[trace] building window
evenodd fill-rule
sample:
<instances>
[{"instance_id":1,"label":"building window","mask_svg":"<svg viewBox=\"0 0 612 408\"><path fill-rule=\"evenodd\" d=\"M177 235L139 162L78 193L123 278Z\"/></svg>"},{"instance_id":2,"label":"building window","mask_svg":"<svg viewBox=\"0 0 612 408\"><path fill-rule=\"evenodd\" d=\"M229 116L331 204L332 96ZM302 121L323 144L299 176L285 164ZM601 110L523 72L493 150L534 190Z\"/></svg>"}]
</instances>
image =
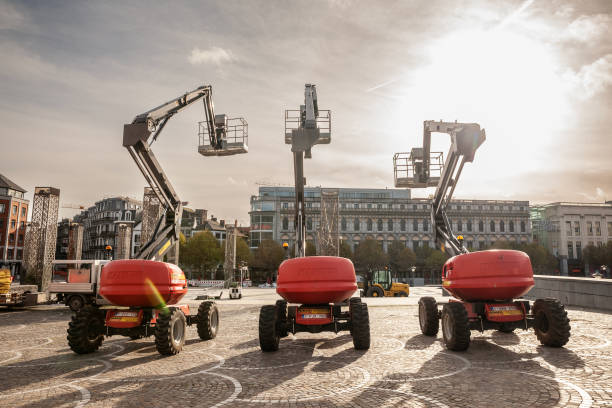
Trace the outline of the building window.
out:
<instances>
[{"instance_id":1,"label":"building window","mask_svg":"<svg viewBox=\"0 0 612 408\"><path fill-rule=\"evenodd\" d=\"M400 204L400 209L403 210L405 209L405 205L404 204Z\"/></svg>"},{"instance_id":2,"label":"building window","mask_svg":"<svg viewBox=\"0 0 612 408\"><path fill-rule=\"evenodd\" d=\"M372 208L372 204L370 203L368 203L367 206L368 209L371 209Z\"/></svg>"},{"instance_id":3,"label":"building window","mask_svg":"<svg viewBox=\"0 0 612 408\"><path fill-rule=\"evenodd\" d=\"M26 207L22 207L21 216L24 217L27 215L27 209Z\"/></svg>"},{"instance_id":4,"label":"building window","mask_svg":"<svg viewBox=\"0 0 612 408\"><path fill-rule=\"evenodd\" d=\"M403 218L401 221L400 219L400 229L402 232L406 231L406 222Z\"/></svg>"},{"instance_id":5,"label":"building window","mask_svg":"<svg viewBox=\"0 0 612 408\"><path fill-rule=\"evenodd\" d=\"M607 222L608 236L612 236L612 222Z\"/></svg>"},{"instance_id":6,"label":"building window","mask_svg":"<svg viewBox=\"0 0 612 408\"><path fill-rule=\"evenodd\" d=\"M526 225L525 221L521 221L520 228L521 226L521 232L524 233L526 232Z\"/></svg>"},{"instance_id":7,"label":"building window","mask_svg":"<svg viewBox=\"0 0 612 408\"><path fill-rule=\"evenodd\" d=\"M587 234L590 236L594 235L593 234L593 226L591 221L587 221Z\"/></svg>"},{"instance_id":8,"label":"building window","mask_svg":"<svg viewBox=\"0 0 612 408\"><path fill-rule=\"evenodd\" d=\"M307 230L312 230L313 228L313 223L312 218L307 218L306 224Z\"/></svg>"},{"instance_id":9,"label":"building window","mask_svg":"<svg viewBox=\"0 0 612 408\"><path fill-rule=\"evenodd\" d=\"M458 232L462 232L462 222L463 221L459 220L457 222L457 230Z\"/></svg>"},{"instance_id":10,"label":"building window","mask_svg":"<svg viewBox=\"0 0 612 408\"><path fill-rule=\"evenodd\" d=\"M284 230L288 230L289 226L289 224L288 217L284 217L282 220L282 229Z\"/></svg>"},{"instance_id":11,"label":"building window","mask_svg":"<svg viewBox=\"0 0 612 408\"><path fill-rule=\"evenodd\" d=\"M0 213L4 213L5 209L5 204L1 203L0 204Z\"/></svg>"},{"instance_id":12,"label":"building window","mask_svg":"<svg viewBox=\"0 0 612 408\"><path fill-rule=\"evenodd\" d=\"M595 232L597 236L601 236L601 225L600 221L595 221Z\"/></svg>"},{"instance_id":13,"label":"building window","mask_svg":"<svg viewBox=\"0 0 612 408\"><path fill-rule=\"evenodd\" d=\"M367 229L368 231L372 231L373 225L372 221L373 220L369 219L367 221Z\"/></svg>"},{"instance_id":14,"label":"building window","mask_svg":"<svg viewBox=\"0 0 612 408\"><path fill-rule=\"evenodd\" d=\"M473 241L467 241L467 248L470 250L474 249L473 248Z\"/></svg>"},{"instance_id":15,"label":"building window","mask_svg":"<svg viewBox=\"0 0 612 408\"><path fill-rule=\"evenodd\" d=\"M501 220L500 223L500 232L505 232L505 224L503 220Z\"/></svg>"},{"instance_id":16,"label":"building window","mask_svg":"<svg viewBox=\"0 0 612 408\"><path fill-rule=\"evenodd\" d=\"M490 232L495 232L495 224L493 220L491 221L490 222Z\"/></svg>"},{"instance_id":17,"label":"building window","mask_svg":"<svg viewBox=\"0 0 612 408\"><path fill-rule=\"evenodd\" d=\"M413 221L413 231L416 232L418 231L418 222L415 218Z\"/></svg>"},{"instance_id":18,"label":"building window","mask_svg":"<svg viewBox=\"0 0 612 408\"><path fill-rule=\"evenodd\" d=\"M469 220L467 222L467 230L468 232L472 232L472 222L473 221Z\"/></svg>"},{"instance_id":19,"label":"building window","mask_svg":"<svg viewBox=\"0 0 612 408\"><path fill-rule=\"evenodd\" d=\"M312 208L312 202L307 202L306 204L306 208Z\"/></svg>"},{"instance_id":20,"label":"building window","mask_svg":"<svg viewBox=\"0 0 612 408\"><path fill-rule=\"evenodd\" d=\"M359 204L358 203L354 203L354 209L358 209L359 208Z\"/></svg>"},{"instance_id":21,"label":"building window","mask_svg":"<svg viewBox=\"0 0 612 408\"><path fill-rule=\"evenodd\" d=\"M570 240L567 245L568 253L568 259L574 259L573 244Z\"/></svg>"},{"instance_id":22,"label":"building window","mask_svg":"<svg viewBox=\"0 0 612 408\"><path fill-rule=\"evenodd\" d=\"M1 219L0 220L0 230L3 226L3 221L5 220Z\"/></svg>"},{"instance_id":23,"label":"building window","mask_svg":"<svg viewBox=\"0 0 612 408\"><path fill-rule=\"evenodd\" d=\"M382 209L382 204L378 203L380 204L377 204L377 208L380 209Z\"/></svg>"},{"instance_id":24,"label":"building window","mask_svg":"<svg viewBox=\"0 0 612 408\"><path fill-rule=\"evenodd\" d=\"M417 206L415 203L413 206L413 210L417 210Z\"/></svg>"},{"instance_id":25,"label":"building window","mask_svg":"<svg viewBox=\"0 0 612 408\"><path fill-rule=\"evenodd\" d=\"M391 219L388 220L388 225L387 227L388 231L392 231L394 230L393 225L393 220Z\"/></svg>"},{"instance_id":26,"label":"building window","mask_svg":"<svg viewBox=\"0 0 612 408\"><path fill-rule=\"evenodd\" d=\"M359 231L360 229L360 223L358 218L355 218L354 221L354 231Z\"/></svg>"},{"instance_id":27,"label":"building window","mask_svg":"<svg viewBox=\"0 0 612 408\"><path fill-rule=\"evenodd\" d=\"M289 205L289 203L287 202L283 202L282 207L284 209L288 209ZM343 209L345 205L346 204L343 204Z\"/></svg>"},{"instance_id":28,"label":"building window","mask_svg":"<svg viewBox=\"0 0 612 408\"><path fill-rule=\"evenodd\" d=\"M377 230L379 231L383 231L383 221L382 219L378 219L377 222Z\"/></svg>"},{"instance_id":29,"label":"building window","mask_svg":"<svg viewBox=\"0 0 612 408\"><path fill-rule=\"evenodd\" d=\"M574 233L576 236L580 236L581 235L580 228L580 222L578 221L574 221Z\"/></svg>"},{"instance_id":30,"label":"building window","mask_svg":"<svg viewBox=\"0 0 612 408\"><path fill-rule=\"evenodd\" d=\"M510 222L509 220L509 230L510 232L514 232L514 223L512 219Z\"/></svg>"},{"instance_id":31,"label":"building window","mask_svg":"<svg viewBox=\"0 0 612 408\"><path fill-rule=\"evenodd\" d=\"M346 231L347 227L347 223L346 218L342 218L341 223L341 229L342 231Z\"/></svg>"},{"instance_id":32,"label":"building window","mask_svg":"<svg viewBox=\"0 0 612 408\"><path fill-rule=\"evenodd\" d=\"M9 235L9 243L14 243L15 239L15 235L16 234L12 233L10 234Z\"/></svg>"},{"instance_id":33,"label":"building window","mask_svg":"<svg viewBox=\"0 0 612 408\"><path fill-rule=\"evenodd\" d=\"M582 255L581 246L581 241L577 241L576 244L576 257L579 259L581 259Z\"/></svg>"},{"instance_id":34,"label":"building window","mask_svg":"<svg viewBox=\"0 0 612 408\"><path fill-rule=\"evenodd\" d=\"M566 221L566 232L568 236L571 236L572 234L572 230L571 221Z\"/></svg>"},{"instance_id":35,"label":"building window","mask_svg":"<svg viewBox=\"0 0 612 408\"><path fill-rule=\"evenodd\" d=\"M426 231L427 233L428 229L428 222L425 218L425 220L423 220L423 231Z\"/></svg>"},{"instance_id":36,"label":"building window","mask_svg":"<svg viewBox=\"0 0 612 408\"><path fill-rule=\"evenodd\" d=\"M18 245L21 246L23 245L24 241L24 236L25 235L22 234L18 235Z\"/></svg>"},{"instance_id":37,"label":"building window","mask_svg":"<svg viewBox=\"0 0 612 408\"><path fill-rule=\"evenodd\" d=\"M13 229L17 228L16 227L16 222L15 220L11 220L10 228Z\"/></svg>"},{"instance_id":38,"label":"building window","mask_svg":"<svg viewBox=\"0 0 612 408\"><path fill-rule=\"evenodd\" d=\"M479 232L484 232L484 222L481 220L479 220Z\"/></svg>"},{"instance_id":39,"label":"building window","mask_svg":"<svg viewBox=\"0 0 612 408\"><path fill-rule=\"evenodd\" d=\"M12 208L12 214L15 215L17 214L18 209L17 205L14 205Z\"/></svg>"}]
</instances>

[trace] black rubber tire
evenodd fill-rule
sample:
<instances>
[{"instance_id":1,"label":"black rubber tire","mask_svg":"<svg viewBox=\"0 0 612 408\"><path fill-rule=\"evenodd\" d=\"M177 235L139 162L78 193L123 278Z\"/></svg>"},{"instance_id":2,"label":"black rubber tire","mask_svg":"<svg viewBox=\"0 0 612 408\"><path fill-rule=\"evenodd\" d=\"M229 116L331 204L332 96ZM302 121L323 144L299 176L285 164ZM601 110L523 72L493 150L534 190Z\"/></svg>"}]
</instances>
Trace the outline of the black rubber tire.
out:
<instances>
[{"instance_id":1,"label":"black rubber tire","mask_svg":"<svg viewBox=\"0 0 612 408\"><path fill-rule=\"evenodd\" d=\"M353 297L348 300L349 306L349 316L352 316L352 311L356 304L361 304L362 302L361 298L359 297ZM350 334L353 335L353 331L352 326L351 324L350 330Z\"/></svg>"},{"instance_id":2,"label":"black rubber tire","mask_svg":"<svg viewBox=\"0 0 612 408\"><path fill-rule=\"evenodd\" d=\"M515 328L516 327L509 326L508 324L502 323L498 329L496 329L500 332L505 333L510 333L514 332Z\"/></svg>"},{"instance_id":3,"label":"black rubber tire","mask_svg":"<svg viewBox=\"0 0 612 408\"><path fill-rule=\"evenodd\" d=\"M260 308L259 323L259 339L260 347L263 352L268 352L277 351L279 347L280 337L277 328L277 309L276 305L265 305Z\"/></svg>"},{"instance_id":4,"label":"black rubber tire","mask_svg":"<svg viewBox=\"0 0 612 408\"><path fill-rule=\"evenodd\" d=\"M280 337L283 338L288 336L288 320L287 305L287 301L283 300L277 300L275 305L277 312L277 331Z\"/></svg>"},{"instance_id":5,"label":"black rubber tire","mask_svg":"<svg viewBox=\"0 0 612 408\"><path fill-rule=\"evenodd\" d=\"M400 291L399 293L399 297L408 297L408 293L404 291Z\"/></svg>"},{"instance_id":6,"label":"black rubber tire","mask_svg":"<svg viewBox=\"0 0 612 408\"><path fill-rule=\"evenodd\" d=\"M67 338L69 346L75 353L82 354L92 353L98 350L102 343L104 338L105 318L105 314L93 305L87 305L73 315L69 325Z\"/></svg>"},{"instance_id":7,"label":"black rubber tire","mask_svg":"<svg viewBox=\"0 0 612 408\"><path fill-rule=\"evenodd\" d=\"M185 316L181 310L177 308L171 308L166 312L161 312L158 317L155 329L155 343L157 351L162 355L175 355L181 352L184 345L186 334L186 320Z\"/></svg>"},{"instance_id":8,"label":"black rubber tire","mask_svg":"<svg viewBox=\"0 0 612 408\"><path fill-rule=\"evenodd\" d=\"M369 288L366 295L368 297L384 297L384 292L381 288L374 286L373 286Z\"/></svg>"},{"instance_id":9,"label":"black rubber tire","mask_svg":"<svg viewBox=\"0 0 612 408\"><path fill-rule=\"evenodd\" d=\"M437 304L435 298L431 297L423 297L419 299L419 306L418 310L419 314L419 321L422 334L429 336L437 336L439 329L439 316Z\"/></svg>"},{"instance_id":10,"label":"black rubber tire","mask_svg":"<svg viewBox=\"0 0 612 408\"><path fill-rule=\"evenodd\" d=\"M370 347L370 328L368 307L366 303L354 303L351 312L351 331L354 347L357 350L368 350Z\"/></svg>"},{"instance_id":11,"label":"black rubber tire","mask_svg":"<svg viewBox=\"0 0 612 408\"><path fill-rule=\"evenodd\" d=\"M215 302L211 301L204 301L199 305L197 316L198 316L197 329L198 334L201 340L210 340L215 338L217 334L219 326L219 312Z\"/></svg>"},{"instance_id":12,"label":"black rubber tire","mask_svg":"<svg viewBox=\"0 0 612 408\"><path fill-rule=\"evenodd\" d=\"M66 303L69 308L74 312L78 312L80 310L85 306L85 302L82 296L78 295L73 295L68 298L68 299Z\"/></svg>"},{"instance_id":13,"label":"black rubber tire","mask_svg":"<svg viewBox=\"0 0 612 408\"><path fill-rule=\"evenodd\" d=\"M571 328L569 319L563 305L557 299L547 298L545 299L537 299L534 303L532 311L535 318L534 327L535 334L542 345L550 347L562 347L569 341Z\"/></svg>"},{"instance_id":14,"label":"black rubber tire","mask_svg":"<svg viewBox=\"0 0 612 408\"><path fill-rule=\"evenodd\" d=\"M470 341L470 331L468 325L468 314L463 304L456 302L449 302L443 306L442 315L442 329L444 341L446 348L453 351L464 351L469 347Z\"/></svg>"}]
</instances>

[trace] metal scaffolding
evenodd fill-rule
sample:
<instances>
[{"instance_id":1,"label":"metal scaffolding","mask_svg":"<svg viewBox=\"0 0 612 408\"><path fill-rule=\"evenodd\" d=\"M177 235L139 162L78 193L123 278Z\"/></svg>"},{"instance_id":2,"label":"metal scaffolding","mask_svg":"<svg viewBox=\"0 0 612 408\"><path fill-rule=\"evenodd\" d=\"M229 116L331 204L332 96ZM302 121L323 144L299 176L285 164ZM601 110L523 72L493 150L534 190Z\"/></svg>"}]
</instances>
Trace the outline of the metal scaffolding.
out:
<instances>
[{"instance_id":1,"label":"metal scaffolding","mask_svg":"<svg viewBox=\"0 0 612 408\"><path fill-rule=\"evenodd\" d=\"M130 259L131 255L131 248L133 225L133 221L116 221L115 224L115 244L114 259Z\"/></svg>"},{"instance_id":2,"label":"metal scaffolding","mask_svg":"<svg viewBox=\"0 0 612 408\"><path fill-rule=\"evenodd\" d=\"M159 199L152 188L148 187L144 188L143 208L142 217L141 236L140 240L143 244L149 242L155 229L155 227L164 210Z\"/></svg>"},{"instance_id":3,"label":"metal scaffolding","mask_svg":"<svg viewBox=\"0 0 612 408\"><path fill-rule=\"evenodd\" d=\"M82 257L82 253L83 237L84 229L83 225L79 223L74 222L70 224L69 228L68 245L68 250L67 259L72 260L80 260Z\"/></svg>"},{"instance_id":4,"label":"metal scaffolding","mask_svg":"<svg viewBox=\"0 0 612 408\"><path fill-rule=\"evenodd\" d=\"M337 191L321 191L321 217L317 234L317 254L321 256L339 256L339 235L338 231L339 209L339 195Z\"/></svg>"},{"instance_id":5,"label":"metal scaffolding","mask_svg":"<svg viewBox=\"0 0 612 408\"><path fill-rule=\"evenodd\" d=\"M226 225L225 255L224 266L224 280L228 281L233 278L236 265L236 232L237 230L235 226Z\"/></svg>"},{"instance_id":6,"label":"metal scaffolding","mask_svg":"<svg viewBox=\"0 0 612 408\"><path fill-rule=\"evenodd\" d=\"M33 203L32 218L29 228L27 228L24 252L24 262L27 274L32 276L42 291L46 291L51 279L52 266L51 264L55 257L60 190L52 187L35 187Z\"/></svg>"}]
</instances>

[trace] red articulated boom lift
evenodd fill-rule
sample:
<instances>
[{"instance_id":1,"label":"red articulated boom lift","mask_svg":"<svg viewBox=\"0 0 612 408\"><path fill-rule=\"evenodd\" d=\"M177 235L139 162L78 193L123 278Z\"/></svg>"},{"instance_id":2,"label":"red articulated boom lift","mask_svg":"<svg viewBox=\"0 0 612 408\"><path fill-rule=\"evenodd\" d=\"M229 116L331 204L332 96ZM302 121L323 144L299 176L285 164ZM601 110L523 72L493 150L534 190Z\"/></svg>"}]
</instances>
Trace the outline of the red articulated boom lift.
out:
<instances>
[{"instance_id":1,"label":"red articulated boom lift","mask_svg":"<svg viewBox=\"0 0 612 408\"><path fill-rule=\"evenodd\" d=\"M259 324L259 339L261 351L268 352L278 350L280 338L292 333L302 332L319 333L323 331L332 331L336 333L343 330L349 330L352 336L355 349L367 350L370 346L369 316L367 306L359 297L349 298L357 289L355 270L351 260L335 256L305 256L305 224L304 191L305 180L303 166L303 158L311 158L311 148L316 144L330 144L330 111L319 110L315 85L305 84L305 104L300 106L300 110L286 110L285 115L285 144L291 144L294 158L295 186L295 227L296 235L295 250L296 258L285 260L279 267L277 283L277 293L284 299L277 301L275 305L265 305L260 309ZM348 306L348 310L342 310L342 306Z\"/></svg>"},{"instance_id":2,"label":"red articulated boom lift","mask_svg":"<svg viewBox=\"0 0 612 408\"><path fill-rule=\"evenodd\" d=\"M470 330L497 330L508 333L518 328L527 329L532 327L540 343L546 346L561 347L568 342L570 335L569 319L563 305L556 299L537 299L531 306L530 301L519 299L534 286L532 267L528 256L525 252L510 250L493 250L469 252L453 234L446 212L464 164L473 161L477 149L486 139L485 131L477 123L468 123L424 121L423 148L413 148L410 153L395 153L394 158L395 187L417 188L436 187L432 205L431 220L434 227L436 244L451 256L444 265L442 271L442 287L456 298L439 305L433 297L424 297L419 300L419 320L422 333L429 336L437 336L441 319L444 343L448 349L456 351L466 350L470 343ZM434 132L450 134L451 147L444 163L442 153L430 151L431 136Z\"/></svg>"},{"instance_id":3,"label":"red articulated boom lift","mask_svg":"<svg viewBox=\"0 0 612 408\"><path fill-rule=\"evenodd\" d=\"M229 119L224 115L214 115L211 86L202 86L138 116L131 123L124 126L123 145L127 149L165 209L158 221L150 240L142 246L135 259L112 261L104 265L100 274L99 294L101 298L92 305L87 305L74 314L69 325L67 338L70 348L80 354L95 352L100 346L105 336L120 335L135 339L154 335L157 351L163 355L173 355L179 353L184 345L187 325L196 324L199 337L203 340L215 338L218 329L219 315L215 302L205 301L199 305L197 314L191 315L188 305L177 304L187 292L187 282L184 274L178 266L163 261L165 255L178 262L178 244L183 205L152 151L151 144L156 140L170 118L198 100L204 100L205 121L200 123L198 152L205 156L222 156L247 153L247 125L243 118Z\"/></svg>"}]
</instances>

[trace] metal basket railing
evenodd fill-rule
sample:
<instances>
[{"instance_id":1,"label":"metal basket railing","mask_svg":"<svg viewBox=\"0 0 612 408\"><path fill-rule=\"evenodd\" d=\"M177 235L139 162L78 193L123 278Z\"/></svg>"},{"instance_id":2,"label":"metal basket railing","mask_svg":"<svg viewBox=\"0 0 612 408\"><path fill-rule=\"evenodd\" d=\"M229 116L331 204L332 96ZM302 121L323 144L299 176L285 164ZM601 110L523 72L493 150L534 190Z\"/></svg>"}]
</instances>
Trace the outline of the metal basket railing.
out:
<instances>
[{"instance_id":1,"label":"metal basket railing","mask_svg":"<svg viewBox=\"0 0 612 408\"><path fill-rule=\"evenodd\" d=\"M316 126L319 131L319 140L314 144L325 144L330 143L331 137L331 110L318 110L319 115L316 119ZM293 131L302 128L302 119L300 110L285 110L285 144L291 144Z\"/></svg>"},{"instance_id":2,"label":"metal basket railing","mask_svg":"<svg viewBox=\"0 0 612 408\"><path fill-rule=\"evenodd\" d=\"M411 152L394 153L393 159L394 173L394 179L395 187L406 188L415 188L432 187L437 185L444 165L442 152L430 152L429 171L429 178L426 180L420 180L419 177L420 172L418 167L423 165L422 157L418 157Z\"/></svg>"},{"instance_id":3,"label":"metal basket railing","mask_svg":"<svg viewBox=\"0 0 612 408\"><path fill-rule=\"evenodd\" d=\"M199 141L198 152L205 156L222 156L245 153L248 153L248 123L242 118L231 118L227 120L226 131L226 135L222 148L217 148L210 143L210 131L207 121L202 121L198 123L199 127L198 133Z\"/></svg>"}]
</instances>

